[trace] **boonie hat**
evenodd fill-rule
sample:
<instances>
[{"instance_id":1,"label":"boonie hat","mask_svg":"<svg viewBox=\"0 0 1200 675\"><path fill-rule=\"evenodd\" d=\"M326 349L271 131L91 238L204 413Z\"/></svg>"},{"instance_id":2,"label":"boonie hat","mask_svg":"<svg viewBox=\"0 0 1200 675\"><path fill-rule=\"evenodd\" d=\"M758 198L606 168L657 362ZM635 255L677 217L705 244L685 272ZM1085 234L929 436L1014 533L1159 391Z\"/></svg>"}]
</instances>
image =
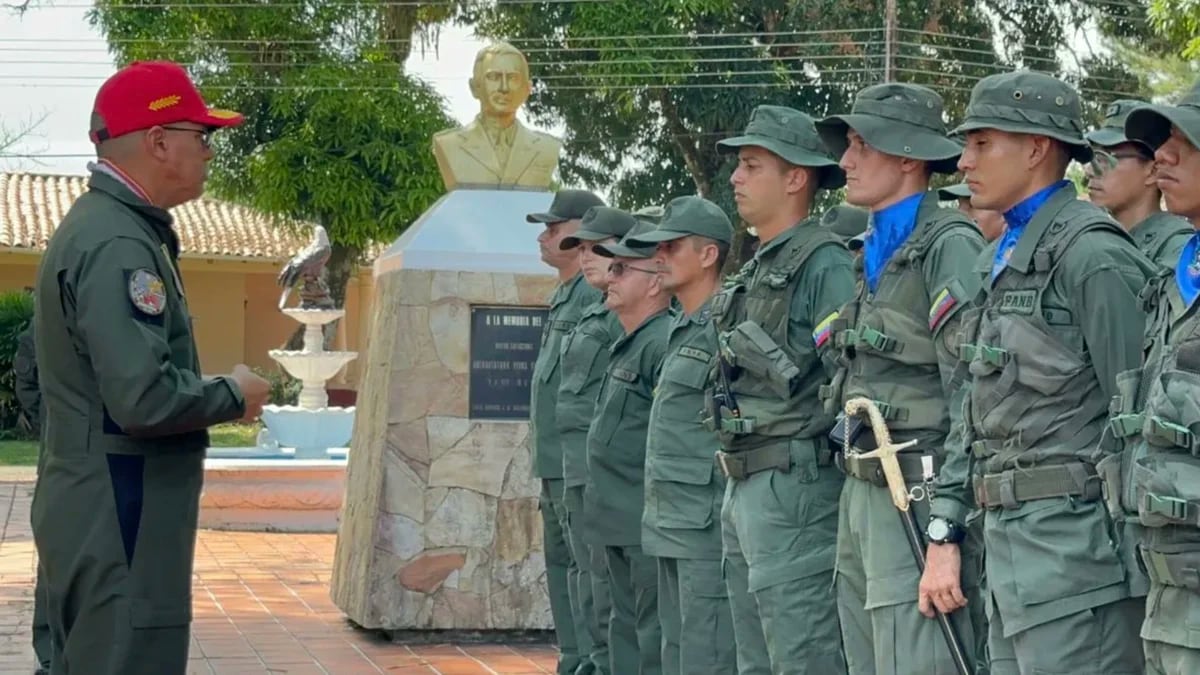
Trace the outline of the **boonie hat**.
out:
<instances>
[{"instance_id":1,"label":"boonie hat","mask_svg":"<svg viewBox=\"0 0 1200 675\"><path fill-rule=\"evenodd\" d=\"M1165 142L1170 135L1172 125L1178 128L1195 148L1200 148L1200 81L1197 81L1176 105L1146 105L1135 109L1129 113L1125 123L1125 134L1132 140L1144 143L1154 151Z\"/></svg>"},{"instance_id":2,"label":"boonie hat","mask_svg":"<svg viewBox=\"0 0 1200 675\"><path fill-rule=\"evenodd\" d=\"M868 210L847 204L840 204L830 209L823 214L821 221L822 226L828 228L844 239L848 240L866 232L869 216Z\"/></svg>"},{"instance_id":3,"label":"boonie hat","mask_svg":"<svg viewBox=\"0 0 1200 675\"><path fill-rule=\"evenodd\" d=\"M631 243L651 245L692 235L701 236L728 244L732 242L733 234L733 226L724 211L714 203L698 196L685 196L674 199L666 206L662 220L656 228L632 238Z\"/></svg>"},{"instance_id":4,"label":"boonie hat","mask_svg":"<svg viewBox=\"0 0 1200 675\"><path fill-rule=\"evenodd\" d=\"M604 206L597 206L589 209L583 216L580 227L573 235L563 238L560 242L560 250L566 250L576 247L583 241L599 241L613 237L621 238L639 222L631 214L616 208Z\"/></svg>"},{"instance_id":5,"label":"boonie hat","mask_svg":"<svg viewBox=\"0 0 1200 675\"><path fill-rule=\"evenodd\" d=\"M593 247L593 251L600 256L611 258L616 257L645 259L655 254L657 248L653 245L648 245L637 242L636 238L654 229L654 225L646 221L639 221L619 242L606 244L598 244Z\"/></svg>"},{"instance_id":6,"label":"boonie hat","mask_svg":"<svg viewBox=\"0 0 1200 675\"><path fill-rule=\"evenodd\" d=\"M938 198L945 201L952 201L971 197L971 192L966 182L944 187L938 190Z\"/></svg>"},{"instance_id":7,"label":"boonie hat","mask_svg":"<svg viewBox=\"0 0 1200 675\"><path fill-rule=\"evenodd\" d=\"M746 146L762 147L794 165L820 169L820 188L835 189L845 186L845 174L838 164L838 160L830 155L817 134L811 117L795 109L776 105L761 105L755 108L742 135L716 142L718 152L734 152L738 148Z\"/></svg>"},{"instance_id":8,"label":"boonie hat","mask_svg":"<svg viewBox=\"0 0 1200 675\"><path fill-rule=\"evenodd\" d=\"M973 89L963 122L953 132L960 135L974 130L993 129L1013 133L1043 135L1060 141L1067 145L1072 158L1081 163L1090 162L1094 153L1084 137L1080 97L1072 87L1060 80L1044 73L1024 70L1014 72L990 75L977 82Z\"/></svg>"},{"instance_id":9,"label":"boonie hat","mask_svg":"<svg viewBox=\"0 0 1200 675\"><path fill-rule=\"evenodd\" d=\"M928 162L934 171L940 173L953 173L957 171L957 162L963 148L948 137L943 119L943 101L941 96L927 87L904 83L886 83L867 87L857 94L850 113L827 117L816 124L823 142L836 157L841 158L848 146L847 131L851 129L858 133L866 144L886 154Z\"/></svg>"},{"instance_id":10,"label":"boonie hat","mask_svg":"<svg viewBox=\"0 0 1200 675\"><path fill-rule=\"evenodd\" d=\"M575 219L581 219L592 206L605 206L604 202L600 197L589 191L576 189L564 189L556 193L547 212L527 214L526 220L531 223L538 222L546 224L553 224Z\"/></svg>"},{"instance_id":11,"label":"boonie hat","mask_svg":"<svg viewBox=\"0 0 1200 675\"><path fill-rule=\"evenodd\" d=\"M1133 142L1145 145L1145 142L1129 139L1125 133L1125 122L1130 112L1136 108L1148 105L1146 101L1130 99L1120 99L1109 104L1105 112L1105 117L1100 127L1085 134L1085 139L1094 145L1105 147L1109 147L1128 142Z\"/></svg>"},{"instance_id":12,"label":"boonie hat","mask_svg":"<svg viewBox=\"0 0 1200 675\"><path fill-rule=\"evenodd\" d=\"M210 129L240 125L245 120L242 114L232 111L208 107L189 75L179 64L169 61L137 61L119 70L102 84L95 97L93 112L102 126L90 130L89 136L95 144L136 131L181 122L200 124Z\"/></svg>"}]
</instances>

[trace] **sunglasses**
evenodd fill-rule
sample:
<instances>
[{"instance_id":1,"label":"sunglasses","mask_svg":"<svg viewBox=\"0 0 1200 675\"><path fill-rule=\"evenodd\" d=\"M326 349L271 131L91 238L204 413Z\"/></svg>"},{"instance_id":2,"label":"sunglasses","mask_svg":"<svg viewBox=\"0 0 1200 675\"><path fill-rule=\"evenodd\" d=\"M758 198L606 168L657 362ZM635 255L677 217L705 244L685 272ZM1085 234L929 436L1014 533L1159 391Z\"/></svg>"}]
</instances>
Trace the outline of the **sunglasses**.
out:
<instances>
[{"instance_id":1,"label":"sunglasses","mask_svg":"<svg viewBox=\"0 0 1200 675\"><path fill-rule=\"evenodd\" d=\"M1093 151L1093 158L1090 163L1091 166L1096 175L1101 175L1106 172L1115 169L1121 159L1137 159L1143 161L1149 161L1153 158L1148 157L1143 153L1131 151L1123 152L1110 152L1098 149Z\"/></svg>"},{"instance_id":2,"label":"sunglasses","mask_svg":"<svg viewBox=\"0 0 1200 675\"><path fill-rule=\"evenodd\" d=\"M614 278L618 278L624 275L626 271L636 271L656 276L659 272L655 270L646 269L637 267L624 262L614 262L609 265L608 270Z\"/></svg>"},{"instance_id":3,"label":"sunglasses","mask_svg":"<svg viewBox=\"0 0 1200 675\"><path fill-rule=\"evenodd\" d=\"M209 149L211 146L211 142L213 131L210 129L197 129L184 127L162 126L163 130L181 131L194 133L199 135L201 144L205 149Z\"/></svg>"}]
</instances>

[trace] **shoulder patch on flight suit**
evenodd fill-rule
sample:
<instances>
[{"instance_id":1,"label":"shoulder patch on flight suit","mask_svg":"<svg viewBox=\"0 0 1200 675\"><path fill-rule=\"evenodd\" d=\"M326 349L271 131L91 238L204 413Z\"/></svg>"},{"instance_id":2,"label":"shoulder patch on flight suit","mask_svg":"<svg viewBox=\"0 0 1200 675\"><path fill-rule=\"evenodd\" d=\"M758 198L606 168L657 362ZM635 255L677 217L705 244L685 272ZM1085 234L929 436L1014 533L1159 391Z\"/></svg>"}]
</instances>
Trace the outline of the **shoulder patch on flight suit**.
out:
<instances>
[{"instance_id":1,"label":"shoulder patch on flight suit","mask_svg":"<svg viewBox=\"0 0 1200 675\"><path fill-rule=\"evenodd\" d=\"M139 311L150 316L156 316L161 315L165 308L166 295L165 286L161 278L147 268L138 268L131 273L128 280L128 289L130 300Z\"/></svg>"}]
</instances>

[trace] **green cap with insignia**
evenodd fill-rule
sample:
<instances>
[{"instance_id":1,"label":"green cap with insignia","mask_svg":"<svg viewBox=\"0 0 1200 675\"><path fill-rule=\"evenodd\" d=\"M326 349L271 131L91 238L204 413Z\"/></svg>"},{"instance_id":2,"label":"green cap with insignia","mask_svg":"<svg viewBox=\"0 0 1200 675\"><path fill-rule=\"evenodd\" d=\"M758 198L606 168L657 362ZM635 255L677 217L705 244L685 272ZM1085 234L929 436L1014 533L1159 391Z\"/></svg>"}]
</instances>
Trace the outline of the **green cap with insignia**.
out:
<instances>
[{"instance_id":1,"label":"green cap with insignia","mask_svg":"<svg viewBox=\"0 0 1200 675\"><path fill-rule=\"evenodd\" d=\"M1130 99L1121 99L1112 102L1106 108L1105 117L1101 126L1089 132L1085 136L1086 140L1096 146L1109 147L1128 142L1144 143L1140 141L1129 139L1125 133L1125 122L1130 112L1149 103L1145 101Z\"/></svg>"},{"instance_id":2,"label":"green cap with insignia","mask_svg":"<svg viewBox=\"0 0 1200 675\"><path fill-rule=\"evenodd\" d=\"M1195 148L1200 148L1200 81L1197 81L1176 105L1145 105L1130 112L1125 122L1125 134L1132 140L1144 143L1154 151L1165 142L1170 135L1172 126L1177 127Z\"/></svg>"},{"instance_id":3,"label":"green cap with insignia","mask_svg":"<svg viewBox=\"0 0 1200 675\"><path fill-rule=\"evenodd\" d=\"M733 234L733 226L724 211L714 203L698 196L685 196L674 199L666 206L661 223L654 229L634 237L630 240L636 244L654 245L658 243L677 239L692 235L700 236L728 244L732 242Z\"/></svg>"},{"instance_id":4,"label":"green cap with insignia","mask_svg":"<svg viewBox=\"0 0 1200 675\"><path fill-rule=\"evenodd\" d=\"M605 206L604 202L600 197L589 191L574 189L565 189L557 192L547 212L527 214L526 221L532 223L536 222L551 224L582 218L589 209L594 206Z\"/></svg>"},{"instance_id":5,"label":"green cap with insignia","mask_svg":"<svg viewBox=\"0 0 1200 675\"><path fill-rule=\"evenodd\" d=\"M573 235L563 238L560 242L560 250L566 250L576 247L583 241L589 241L593 242L615 237L619 239L631 230L639 221L630 214L622 210L611 207L597 206L589 209L583 216L580 227Z\"/></svg>"},{"instance_id":6,"label":"green cap with insignia","mask_svg":"<svg viewBox=\"0 0 1200 675\"><path fill-rule=\"evenodd\" d=\"M655 224L660 223L664 213L664 209L662 206L652 205L634 211L632 215L639 220L643 220Z\"/></svg>"},{"instance_id":7,"label":"green cap with insignia","mask_svg":"<svg viewBox=\"0 0 1200 675\"><path fill-rule=\"evenodd\" d=\"M593 251L600 256L611 258L617 257L645 259L654 255L657 249L653 244L648 245L635 241L635 238L654 229L655 225L646 221L639 221L619 242L593 246Z\"/></svg>"},{"instance_id":8,"label":"green cap with insignia","mask_svg":"<svg viewBox=\"0 0 1200 675\"><path fill-rule=\"evenodd\" d=\"M822 120L816 125L824 143L839 160L848 147L847 131L852 129L859 134L867 145L889 155L924 161L937 173L953 173L957 171L957 162L962 150L960 145L948 137L943 119L943 101L941 96L928 87L904 83L886 83L867 87L858 93L849 114L833 115Z\"/></svg>"},{"instance_id":9,"label":"green cap with insignia","mask_svg":"<svg viewBox=\"0 0 1200 675\"><path fill-rule=\"evenodd\" d=\"M851 239L865 232L868 223L869 213L866 209L855 207L848 204L840 204L830 209L823 214L821 221L822 226L828 228L845 240Z\"/></svg>"},{"instance_id":10,"label":"green cap with insignia","mask_svg":"<svg viewBox=\"0 0 1200 675\"><path fill-rule=\"evenodd\" d=\"M761 105L755 108L742 135L716 142L718 152L735 152L739 147L750 146L762 147L793 165L820 169L820 188L835 189L845 186L845 174L838 165L838 159L831 156L820 140L811 117L793 108L775 105Z\"/></svg>"},{"instance_id":11,"label":"green cap with insignia","mask_svg":"<svg viewBox=\"0 0 1200 675\"><path fill-rule=\"evenodd\" d=\"M1091 147L1083 136L1082 108L1079 95L1070 85L1052 76L1038 72L1022 70L988 76L977 82L973 89L963 122L954 130L954 134L965 134L974 130L993 129L1005 132L1046 136L1067 144L1072 158L1082 163L1090 162L1093 155Z\"/></svg>"},{"instance_id":12,"label":"green cap with insignia","mask_svg":"<svg viewBox=\"0 0 1200 675\"><path fill-rule=\"evenodd\" d=\"M970 198L972 194L966 182L944 187L938 190L938 196L940 200L947 201L954 201L965 198Z\"/></svg>"}]
</instances>

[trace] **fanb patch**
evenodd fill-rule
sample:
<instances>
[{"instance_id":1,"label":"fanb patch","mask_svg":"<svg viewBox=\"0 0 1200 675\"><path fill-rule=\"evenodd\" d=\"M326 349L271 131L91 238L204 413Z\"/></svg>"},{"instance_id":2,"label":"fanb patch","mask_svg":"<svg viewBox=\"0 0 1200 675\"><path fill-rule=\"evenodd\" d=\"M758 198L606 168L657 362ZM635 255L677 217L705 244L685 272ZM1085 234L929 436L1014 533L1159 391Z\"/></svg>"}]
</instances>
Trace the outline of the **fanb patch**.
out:
<instances>
[{"instance_id":1,"label":"fanb patch","mask_svg":"<svg viewBox=\"0 0 1200 675\"><path fill-rule=\"evenodd\" d=\"M166 293L165 286L161 278L146 268L139 268L130 274L128 282L128 289L130 300L137 309L143 313L152 316L161 315L165 308L166 300Z\"/></svg>"},{"instance_id":2,"label":"fanb patch","mask_svg":"<svg viewBox=\"0 0 1200 675\"><path fill-rule=\"evenodd\" d=\"M948 287L942 290L936 297L931 306L928 317L928 325L930 330L933 331L940 325L943 319L957 304L957 299Z\"/></svg>"}]
</instances>

